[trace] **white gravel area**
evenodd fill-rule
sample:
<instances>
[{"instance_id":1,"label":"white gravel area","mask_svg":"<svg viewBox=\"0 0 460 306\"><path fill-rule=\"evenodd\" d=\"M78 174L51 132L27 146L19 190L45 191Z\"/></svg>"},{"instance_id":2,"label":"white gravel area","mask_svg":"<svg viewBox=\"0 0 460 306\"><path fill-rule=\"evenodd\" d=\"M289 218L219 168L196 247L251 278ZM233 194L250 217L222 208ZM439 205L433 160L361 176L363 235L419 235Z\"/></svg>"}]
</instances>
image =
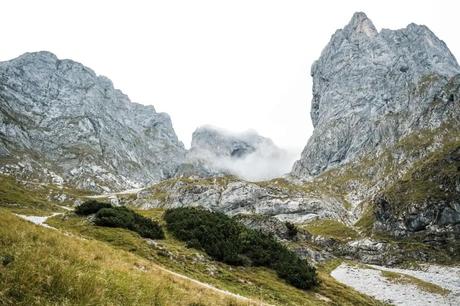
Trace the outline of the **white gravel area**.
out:
<instances>
[{"instance_id":1,"label":"white gravel area","mask_svg":"<svg viewBox=\"0 0 460 306\"><path fill-rule=\"evenodd\" d=\"M349 286L362 293L372 296L378 300L394 305L421 306L429 305L434 306L450 305L455 306L460 305L460 267L445 267L433 265L422 266L422 270L396 269L383 267L372 265L372 269L354 266L343 263L330 274L337 280ZM411 284L405 284L393 283L381 275L381 270L407 274L437 285L451 291L448 295L445 296L424 291Z\"/></svg>"},{"instance_id":2,"label":"white gravel area","mask_svg":"<svg viewBox=\"0 0 460 306\"><path fill-rule=\"evenodd\" d=\"M62 213L53 213L52 215L46 216L35 216L31 215L29 216L27 215L15 214L19 217L23 219L38 225L48 228L53 229L57 229L46 224L47 219L55 216L60 214Z\"/></svg>"}]
</instances>

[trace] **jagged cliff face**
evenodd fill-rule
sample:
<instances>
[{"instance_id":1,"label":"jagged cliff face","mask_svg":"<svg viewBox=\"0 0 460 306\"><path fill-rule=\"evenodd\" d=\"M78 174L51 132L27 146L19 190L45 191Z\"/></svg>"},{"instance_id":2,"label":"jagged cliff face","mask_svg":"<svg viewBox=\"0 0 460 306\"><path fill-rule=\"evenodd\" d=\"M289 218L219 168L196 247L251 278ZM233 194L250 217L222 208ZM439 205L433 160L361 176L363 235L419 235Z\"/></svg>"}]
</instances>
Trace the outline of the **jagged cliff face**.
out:
<instances>
[{"instance_id":1,"label":"jagged cliff face","mask_svg":"<svg viewBox=\"0 0 460 306\"><path fill-rule=\"evenodd\" d=\"M59 183L67 182L81 188L94 190L123 189L161 180L173 176L177 167L184 160L185 150L182 144L177 138L168 115L164 113L157 113L153 106L146 106L131 102L128 97L119 90L115 89L109 79L97 75L87 67L70 60L59 60L50 52L26 53L13 60L0 63L0 150L2 173L16 173L43 181L49 179Z\"/></svg>"},{"instance_id":2,"label":"jagged cliff face","mask_svg":"<svg viewBox=\"0 0 460 306\"><path fill-rule=\"evenodd\" d=\"M439 99L443 89L460 70L455 58L450 52L443 41L439 40L427 27L414 24L400 30L391 30L383 29L379 33L364 13L356 13L348 25L335 33L317 61L313 64L311 72L313 79L313 97L311 111L311 117L315 129L303 152L300 160L294 164L292 175L302 178L318 175L327 169L353 160L368 153L374 153L408 135L424 128L437 128L452 115L452 109L448 107L432 108L433 101ZM449 96L444 103L453 103L458 97ZM430 116L425 115L430 111Z\"/></svg>"}]
</instances>

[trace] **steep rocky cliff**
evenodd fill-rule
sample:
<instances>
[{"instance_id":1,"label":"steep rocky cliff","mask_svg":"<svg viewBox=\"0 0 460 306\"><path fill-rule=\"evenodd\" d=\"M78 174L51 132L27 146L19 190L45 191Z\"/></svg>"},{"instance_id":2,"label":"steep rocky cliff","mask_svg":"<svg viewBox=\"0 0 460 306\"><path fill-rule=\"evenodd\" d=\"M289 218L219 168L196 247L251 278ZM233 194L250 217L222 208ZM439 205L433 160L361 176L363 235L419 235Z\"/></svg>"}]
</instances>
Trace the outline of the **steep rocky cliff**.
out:
<instances>
[{"instance_id":1,"label":"steep rocky cliff","mask_svg":"<svg viewBox=\"0 0 460 306\"><path fill-rule=\"evenodd\" d=\"M443 42L436 37L427 27L412 24L401 30L384 30L377 32L371 21L362 13L356 13L345 28L336 32L318 60L312 65L313 87L313 97L311 115L315 129L299 160L295 164L292 172L294 176L322 181L342 193L354 211L352 215L359 216L358 226L369 235L385 235L394 239L417 241L444 249L449 256L455 257L459 246L460 228L460 160L458 154L460 146L460 69L454 57Z\"/></svg>"},{"instance_id":2,"label":"steep rocky cliff","mask_svg":"<svg viewBox=\"0 0 460 306\"><path fill-rule=\"evenodd\" d=\"M131 188L151 182L156 182L174 175L177 167L184 160L185 150L182 144L177 138L168 115L164 113L157 113L153 106L146 106L131 102L127 96L113 87L112 82L105 77L96 75L92 70L79 63L69 60L60 60L54 55L48 52L26 53L15 59L0 63L0 144L1 172L18 175L28 180L51 181L58 183L69 183L81 188L99 191Z\"/></svg>"},{"instance_id":3,"label":"steep rocky cliff","mask_svg":"<svg viewBox=\"0 0 460 306\"><path fill-rule=\"evenodd\" d=\"M460 73L460 68L444 42L439 39L425 26L410 24L406 28L398 30L383 29L379 33L364 13L355 13L349 24L335 33L317 61L312 65L311 74L313 78L313 97L311 109L311 116L314 127L314 131L303 152L300 160L295 163L291 174L301 178L315 176L330 168L346 163L366 154L376 152L395 143L401 138L425 128L437 128L452 115L448 103L453 104L459 97L449 96L444 103L446 107L432 108L432 101L440 99L440 91L453 76ZM428 111L430 116L425 116Z\"/></svg>"}]
</instances>

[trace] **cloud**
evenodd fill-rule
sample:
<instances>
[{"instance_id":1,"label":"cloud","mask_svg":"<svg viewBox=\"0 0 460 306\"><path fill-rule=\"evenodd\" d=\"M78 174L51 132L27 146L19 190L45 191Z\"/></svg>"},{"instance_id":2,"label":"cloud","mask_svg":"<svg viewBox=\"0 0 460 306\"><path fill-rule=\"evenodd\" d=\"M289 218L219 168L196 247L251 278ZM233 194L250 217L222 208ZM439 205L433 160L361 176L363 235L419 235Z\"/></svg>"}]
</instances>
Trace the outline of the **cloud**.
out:
<instances>
[{"instance_id":1,"label":"cloud","mask_svg":"<svg viewBox=\"0 0 460 306\"><path fill-rule=\"evenodd\" d=\"M212 172L222 172L234 175L243 179L251 181L258 181L267 180L282 176L290 172L292 166L297 157L297 154L280 148L275 145L271 139L260 136L253 130L240 133L234 133L219 128L208 126L198 128L194 136L194 140L189 155L190 160L200 161ZM240 154L234 154L239 150L243 152Z\"/></svg>"}]
</instances>

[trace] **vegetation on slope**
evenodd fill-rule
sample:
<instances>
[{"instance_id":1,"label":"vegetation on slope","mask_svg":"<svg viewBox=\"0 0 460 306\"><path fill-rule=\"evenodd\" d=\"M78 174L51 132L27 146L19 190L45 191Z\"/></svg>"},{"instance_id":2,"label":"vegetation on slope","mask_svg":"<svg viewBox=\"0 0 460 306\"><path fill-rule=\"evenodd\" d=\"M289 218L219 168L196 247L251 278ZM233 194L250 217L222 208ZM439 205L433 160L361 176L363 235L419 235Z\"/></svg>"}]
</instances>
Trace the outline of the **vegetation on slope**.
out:
<instances>
[{"instance_id":1,"label":"vegetation on slope","mask_svg":"<svg viewBox=\"0 0 460 306\"><path fill-rule=\"evenodd\" d=\"M164 241L147 242L134 232L120 228L112 228L93 226L87 219L69 214L65 216L55 216L48 221L49 225L88 239L94 239L105 242L114 248L128 251L179 273L246 297L266 302L275 305L347 305L382 305L380 303L367 296L357 292L351 288L338 282L329 275L330 271L319 268L316 273L320 284L312 289L307 291L295 288L279 278L273 270L263 267L232 266L213 260L202 251L187 247L186 243L177 240L166 229ZM137 212L158 222L165 225L163 217L165 209L152 209L150 210L138 210Z\"/></svg>"},{"instance_id":2,"label":"vegetation on slope","mask_svg":"<svg viewBox=\"0 0 460 306\"><path fill-rule=\"evenodd\" d=\"M112 204L104 202L100 202L96 200L89 200L79 205L75 208L75 212L77 215L84 216L97 213L100 210L104 208L112 208Z\"/></svg>"},{"instance_id":3,"label":"vegetation on slope","mask_svg":"<svg viewBox=\"0 0 460 306\"><path fill-rule=\"evenodd\" d=\"M110 246L97 240L84 240L74 236L63 235L59 232L34 225L22 220L3 209L0 209L0 256L0 305L146 305L200 305L247 305L237 300L161 270L151 262L136 255Z\"/></svg>"},{"instance_id":4,"label":"vegetation on slope","mask_svg":"<svg viewBox=\"0 0 460 306\"><path fill-rule=\"evenodd\" d=\"M121 228L94 226L90 219L60 209L60 205L41 196L35 189L23 188L24 203L13 206L8 202L4 202L5 208L0 210L0 305L194 305L247 305L247 303L159 270L157 265L231 292L275 305L380 305L380 303L336 281L321 266L317 271L319 285L311 290L305 291L294 287L282 280L271 269L260 267L231 266L211 259L203 252L187 247L184 243L175 239L165 230L165 240L147 241L135 232ZM59 210L65 214L48 219L47 223L59 230L46 229L29 223L10 214L17 211L30 215L48 215ZM136 212L165 226L163 208L162 209L136 210ZM60 286L54 291L46 292L45 283L55 280L59 280ZM37 197L43 200L41 208L35 208L29 200ZM20 289L22 297L12 298L8 292ZM88 286L88 293L81 293L76 287ZM23 184L12 181L13 188L21 188Z\"/></svg>"},{"instance_id":5,"label":"vegetation on slope","mask_svg":"<svg viewBox=\"0 0 460 306\"><path fill-rule=\"evenodd\" d=\"M431 154L430 156L414 165L413 169L407 173L399 180L394 183L383 192L384 196L391 205L392 210L395 214L399 214L407 209L409 205L427 202L438 202L447 203L454 202L459 199L460 194L457 189L457 185L460 180L460 140L445 146L443 149Z\"/></svg>"},{"instance_id":6,"label":"vegetation on slope","mask_svg":"<svg viewBox=\"0 0 460 306\"><path fill-rule=\"evenodd\" d=\"M57 211L62 212L66 210L61 207L63 206L70 206L70 199L75 199L88 193L84 191L73 189L63 186L59 187L51 185L36 184L31 182L21 182L12 177L0 175L0 207L4 207L19 214L27 214L32 212L36 215L44 215L49 214L50 211L56 212ZM57 197L64 194L66 195L66 199L61 202L54 200Z\"/></svg>"},{"instance_id":7,"label":"vegetation on slope","mask_svg":"<svg viewBox=\"0 0 460 306\"><path fill-rule=\"evenodd\" d=\"M114 207L108 203L99 202L95 200L90 200L78 206L75 210L76 215L86 215L95 214L94 223L99 226L125 228L131 230L139 234L141 237L155 239L160 239L164 238L164 233L160 225L151 219L138 214L134 211L125 207Z\"/></svg>"},{"instance_id":8,"label":"vegetation on slope","mask_svg":"<svg viewBox=\"0 0 460 306\"><path fill-rule=\"evenodd\" d=\"M352 228L340 222L335 220L324 219L322 220L316 220L306 224L302 227L312 234L315 235L320 235L328 238L332 238L336 239L340 241L346 241L353 240L358 238L358 233Z\"/></svg>"},{"instance_id":9,"label":"vegetation on slope","mask_svg":"<svg viewBox=\"0 0 460 306\"><path fill-rule=\"evenodd\" d=\"M195 208L179 208L167 210L164 217L167 223L167 228L177 238L186 242L189 246L203 250L214 259L233 265L262 266L274 269L278 275L289 283L301 289L309 289L317 284L315 269L281 244L273 237L254 230L250 230L222 213L217 213Z\"/></svg>"},{"instance_id":10,"label":"vegetation on slope","mask_svg":"<svg viewBox=\"0 0 460 306\"><path fill-rule=\"evenodd\" d=\"M450 291L437 285L406 274L393 272L391 271L387 271L381 270L381 274L388 280L395 283L410 284L414 285L421 290L431 293L442 295L447 295Z\"/></svg>"}]
</instances>

